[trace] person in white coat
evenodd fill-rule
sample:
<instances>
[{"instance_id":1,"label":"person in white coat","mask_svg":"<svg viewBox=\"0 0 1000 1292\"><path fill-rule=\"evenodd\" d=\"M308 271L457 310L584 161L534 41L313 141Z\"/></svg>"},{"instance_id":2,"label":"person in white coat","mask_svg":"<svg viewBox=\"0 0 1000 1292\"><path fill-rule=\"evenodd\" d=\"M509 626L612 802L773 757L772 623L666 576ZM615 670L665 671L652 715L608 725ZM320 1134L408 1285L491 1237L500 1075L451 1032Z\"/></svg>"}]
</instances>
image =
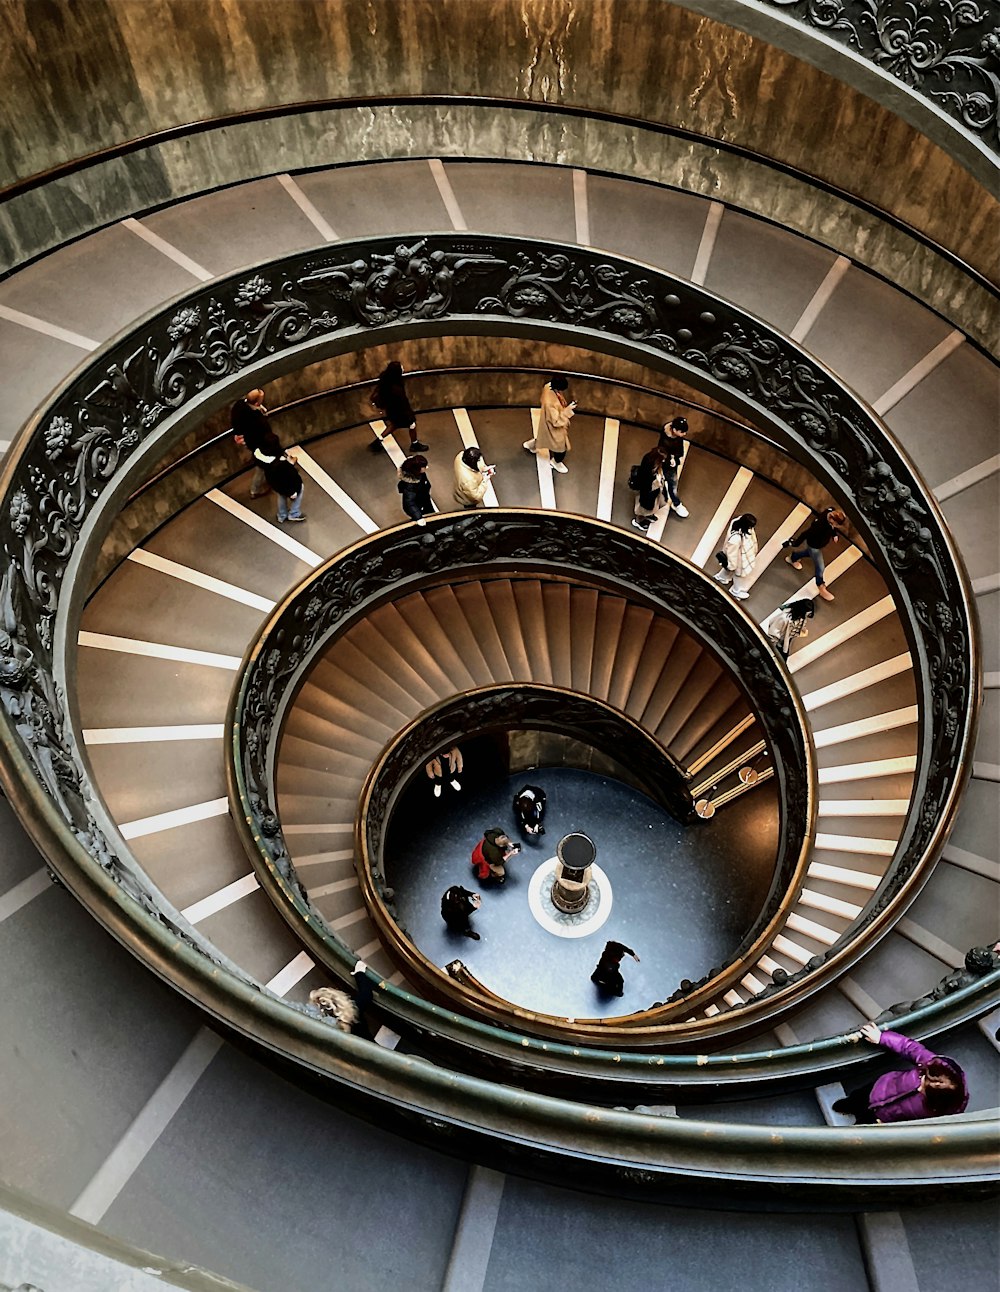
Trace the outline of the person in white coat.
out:
<instances>
[{"instance_id":1,"label":"person in white coat","mask_svg":"<svg viewBox=\"0 0 1000 1292\"><path fill-rule=\"evenodd\" d=\"M801 598L784 604L774 611L763 625L765 634L782 657L787 660L793 643L796 638L808 636L807 620L815 615L815 603L809 598Z\"/></svg>"},{"instance_id":2,"label":"person in white coat","mask_svg":"<svg viewBox=\"0 0 1000 1292\"><path fill-rule=\"evenodd\" d=\"M738 600L746 600L750 594L747 582L755 566L758 548L755 530L757 519L753 514L745 513L733 519L719 556L722 567L715 577L720 583L726 584L732 579L731 594Z\"/></svg>"}]
</instances>

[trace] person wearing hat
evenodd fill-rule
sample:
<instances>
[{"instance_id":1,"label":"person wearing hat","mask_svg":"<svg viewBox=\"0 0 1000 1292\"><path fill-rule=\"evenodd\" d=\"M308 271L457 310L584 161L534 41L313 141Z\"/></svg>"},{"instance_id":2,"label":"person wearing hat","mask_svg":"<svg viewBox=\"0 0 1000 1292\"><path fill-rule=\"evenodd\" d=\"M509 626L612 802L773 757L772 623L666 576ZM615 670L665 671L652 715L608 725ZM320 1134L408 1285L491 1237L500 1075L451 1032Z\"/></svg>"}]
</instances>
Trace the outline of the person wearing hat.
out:
<instances>
[{"instance_id":1,"label":"person wearing hat","mask_svg":"<svg viewBox=\"0 0 1000 1292\"><path fill-rule=\"evenodd\" d=\"M689 511L681 502L677 489L678 475L684 456L684 445L689 429L686 417L678 416L663 425L657 447L664 451L663 468L664 484L675 515L681 519L689 517Z\"/></svg>"}]
</instances>

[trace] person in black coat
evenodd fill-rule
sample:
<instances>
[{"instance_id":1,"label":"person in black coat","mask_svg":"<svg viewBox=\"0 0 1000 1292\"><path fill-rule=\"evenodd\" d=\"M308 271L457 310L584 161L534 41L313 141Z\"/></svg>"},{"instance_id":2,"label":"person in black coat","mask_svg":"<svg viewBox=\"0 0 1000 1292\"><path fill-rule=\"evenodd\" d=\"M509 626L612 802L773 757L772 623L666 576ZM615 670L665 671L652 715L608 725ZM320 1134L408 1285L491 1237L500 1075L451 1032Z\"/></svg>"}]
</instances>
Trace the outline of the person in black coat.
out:
<instances>
[{"instance_id":1,"label":"person in black coat","mask_svg":"<svg viewBox=\"0 0 1000 1292\"><path fill-rule=\"evenodd\" d=\"M277 523L297 523L305 521L306 517L301 512L303 493L303 480L293 461L282 449L275 435L269 431L254 453L254 460L262 467L267 483L277 496Z\"/></svg>"},{"instance_id":2,"label":"person in black coat","mask_svg":"<svg viewBox=\"0 0 1000 1292\"><path fill-rule=\"evenodd\" d=\"M452 885L444 894L441 901L441 914L450 932L459 933L473 940L480 940L481 935L470 927L469 916L481 906L481 896L459 885Z\"/></svg>"},{"instance_id":3,"label":"person in black coat","mask_svg":"<svg viewBox=\"0 0 1000 1292\"><path fill-rule=\"evenodd\" d=\"M231 411L231 425L234 435L252 456L271 432L268 417L268 411L264 405L264 390L254 389L234 404ZM254 459L255 467L250 486L250 498L255 499L269 492L262 464Z\"/></svg>"},{"instance_id":4,"label":"person in black coat","mask_svg":"<svg viewBox=\"0 0 1000 1292\"><path fill-rule=\"evenodd\" d=\"M546 796L544 790L537 786L526 784L518 792L513 801L514 812L523 831L531 837L539 837L546 832L541 823L545 812Z\"/></svg>"},{"instance_id":5,"label":"person in black coat","mask_svg":"<svg viewBox=\"0 0 1000 1292\"><path fill-rule=\"evenodd\" d=\"M662 427L657 447L665 452L663 468L665 487L675 515L682 520L689 516L689 511L681 502L677 491L678 476L684 457L684 446L689 429L687 419L683 417L676 417Z\"/></svg>"},{"instance_id":6,"label":"person in black coat","mask_svg":"<svg viewBox=\"0 0 1000 1292\"><path fill-rule=\"evenodd\" d=\"M621 997L624 993L624 980L620 971L620 964L626 954L639 963L640 958L633 950L616 941L608 941L590 979L606 994Z\"/></svg>"},{"instance_id":7,"label":"person in black coat","mask_svg":"<svg viewBox=\"0 0 1000 1292\"><path fill-rule=\"evenodd\" d=\"M645 533L652 524L658 510L666 500L667 494L665 471L668 454L666 449L658 445L641 458L636 475L637 495L634 510L633 527Z\"/></svg>"},{"instance_id":8,"label":"person in black coat","mask_svg":"<svg viewBox=\"0 0 1000 1292\"><path fill-rule=\"evenodd\" d=\"M433 505L431 501L431 485L426 475L427 459L418 454L406 458L400 468L397 489L400 494L404 513L419 525L425 525L425 516L433 512Z\"/></svg>"},{"instance_id":9,"label":"person in black coat","mask_svg":"<svg viewBox=\"0 0 1000 1292\"><path fill-rule=\"evenodd\" d=\"M427 451L429 446L418 439L415 414L405 392L402 365L398 362L389 362L380 375L371 398L372 405L383 414L387 425L380 439L403 429L408 430L410 454Z\"/></svg>"}]
</instances>

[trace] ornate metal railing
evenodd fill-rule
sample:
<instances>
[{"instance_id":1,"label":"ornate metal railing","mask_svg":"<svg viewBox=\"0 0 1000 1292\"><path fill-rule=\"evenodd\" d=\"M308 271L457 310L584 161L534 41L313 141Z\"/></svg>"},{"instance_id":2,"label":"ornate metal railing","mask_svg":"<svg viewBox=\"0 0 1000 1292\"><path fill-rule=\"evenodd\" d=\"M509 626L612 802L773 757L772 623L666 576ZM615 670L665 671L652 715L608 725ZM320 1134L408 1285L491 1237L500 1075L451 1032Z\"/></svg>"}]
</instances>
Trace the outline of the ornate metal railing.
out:
<instances>
[{"instance_id":1,"label":"ornate metal railing","mask_svg":"<svg viewBox=\"0 0 1000 1292\"><path fill-rule=\"evenodd\" d=\"M890 890L913 893L946 836L968 769L978 707L978 661L967 582L936 507L905 456L877 418L819 363L755 319L681 280L575 247L546 247L515 239L439 235L397 249L388 238L296 256L200 288L111 345L72 377L44 411L34 417L5 461L0 483L3 574L0 589L0 735L4 787L39 847L66 882L122 939L192 997L239 1029L349 1079L353 1066L333 1061L351 1040L330 1038L318 1049L289 1009L215 964L206 945L162 901L120 839L91 781L72 713L73 659L80 606L108 518L166 447L248 383L335 351L428 329L533 334L582 342L673 372L752 415L826 482L865 534L893 595L909 640L922 716L915 800L889 879L866 910L875 935L889 927ZM380 1054L375 1067L404 1101L405 1067ZM934 1005L913 1015L914 1027L932 1025ZM793 1056L772 1058L775 1065L809 1062ZM961 1000L977 998L971 985Z\"/></svg>"},{"instance_id":2,"label":"ornate metal railing","mask_svg":"<svg viewBox=\"0 0 1000 1292\"><path fill-rule=\"evenodd\" d=\"M774 879L749 943L762 952L804 876L815 809L811 750L804 713L784 670L758 628L743 615L733 615L729 598L710 577L660 547L638 542L618 527L566 514L492 509L489 513L430 517L424 530L407 524L363 539L308 576L268 619L252 647L228 715L234 817L240 824L247 849L265 883L294 927L306 927L339 946L298 882L275 808L276 759L283 716L297 689L328 644L382 601L462 575L541 572L610 588L677 621L721 662L746 695L771 751L781 807ZM371 819L360 826L369 865L380 866L379 838L397 779L429 756L411 751L412 737L404 736L384 753L362 798ZM745 969L741 959L713 973L680 1003L649 1012L645 1040L660 1040L658 1023L714 997ZM550 1025L552 1034L609 1037L615 1028L583 1021ZM514 1009L502 1022L544 1027L544 1016ZM601 734L595 703L587 700L595 736ZM335 969L346 952L321 953ZM475 723L475 696L464 729ZM439 747L446 738L436 731L430 744ZM482 705L492 707L497 699L484 695ZM749 953L746 939L737 954Z\"/></svg>"}]
</instances>

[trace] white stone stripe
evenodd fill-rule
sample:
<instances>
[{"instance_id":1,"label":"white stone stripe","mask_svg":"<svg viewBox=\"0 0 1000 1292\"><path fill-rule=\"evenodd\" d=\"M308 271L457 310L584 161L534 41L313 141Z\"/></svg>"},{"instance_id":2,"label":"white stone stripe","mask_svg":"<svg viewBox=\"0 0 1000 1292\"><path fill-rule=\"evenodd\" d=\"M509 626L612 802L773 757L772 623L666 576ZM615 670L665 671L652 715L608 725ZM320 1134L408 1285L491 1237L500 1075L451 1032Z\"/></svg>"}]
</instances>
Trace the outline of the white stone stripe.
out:
<instances>
[{"instance_id":1,"label":"white stone stripe","mask_svg":"<svg viewBox=\"0 0 1000 1292\"><path fill-rule=\"evenodd\" d=\"M100 1222L147 1155L222 1046L222 1039L205 1028L199 1028L191 1042L160 1084L69 1210L71 1215L95 1225Z\"/></svg>"},{"instance_id":2,"label":"white stone stripe","mask_svg":"<svg viewBox=\"0 0 1000 1292\"><path fill-rule=\"evenodd\" d=\"M332 227L290 175L286 173L277 176L278 181L313 226L327 242L337 241L338 236Z\"/></svg>"},{"instance_id":3,"label":"white stone stripe","mask_svg":"<svg viewBox=\"0 0 1000 1292\"><path fill-rule=\"evenodd\" d=\"M346 878L334 881L324 885L309 889L309 896L311 900L358 888L358 880L354 874Z\"/></svg>"},{"instance_id":4,"label":"white stone stripe","mask_svg":"<svg viewBox=\"0 0 1000 1292\"><path fill-rule=\"evenodd\" d=\"M286 837L294 835L311 834L344 834L353 836L354 823L327 823L290 823L283 826L283 833Z\"/></svg>"},{"instance_id":5,"label":"white stone stripe","mask_svg":"<svg viewBox=\"0 0 1000 1292\"><path fill-rule=\"evenodd\" d=\"M467 225L442 161L437 158L429 158L428 162L429 168L454 230L463 231L467 229Z\"/></svg>"},{"instance_id":6,"label":"white stone stripe","mask_svg":"<svg viewBox=\"0 0 1000 1292\"><path fill-rule=\"evenodd\" d=\"M695 566L702 567L719 548L724 540L728 531L728 524L735 516L740 502L753 479L753 472L744 467L740 467L704 531L690 559Z\"/></svg>"},{"instance_id":7,"label":"white stone stripe","mask_svg":"<svg viewBox=\"0 0 1000 1292\"><path fill-rule=\"evenodd\" d=\"M851 977L845 977L838 985L845 998L867 1019L875 1019L882 1011L882 1006L872 997Z\"/></svg>"},{"instance_id":8,"label":"white stone stripe","mask_svg":"<svg viewBox=\"0 0 1000 1292\"><path fill-rule=\"evenodd\" d=\"M847 868L814 861L810 863L807 873L810 878L832 882L850 887L860 888L867 891L875 891L881 881L881 876Z\"/></svg>"},{"instance_id":9,"label":"white stone stripe","mask_svg":"<svg viewBox=\"0 0 1000 1292\"><path fill-rule=\"evenodd\" d=\"M871 405L875 412L881 416L888 412L918 385L931 372L961 345L965 338L961 331L953 330L939 343Z\"/></svg>"},{"instance_id":10,"label":"white stone stripe","mask_svg":"<svg viewBox=\"0 0 1000 1292\"><path fill-rule=\"evenodd\" d=\"M406 454L400 448L393 434L386 434L386 424L383 420L375 419L369 423L371 429L395 467L399 469L405 460Z\"/></svg>"},{"instance_id":11,"label":"white stone stripe","mask_svg":"<svg viewBox=\"0 0 1000 1292\"><path fill-rule=\"evenodd\" d=\"M691 275L691 282L700 285L704 285L719 229L725 210L723 203L712 201L710 203Z\"/></svg>"},{"instance_id":12,"label":"white stone stripe","mask_svg":"<svg viewBox=\"0 0 1000 1292\"><path fill-rule=\"evenodd\" d=\"M881 1211L872 1213L861 1212L857 1216L858 1227L865 1267L872 1292L920 1292L920 1285L910 1247L908 1232L899 1212Z\"/></svg>"},{"instance_id":13,"label":"white stone stripe","mask_svg":"<svg viewBox=\"0 0 1000 1292\"><path fill-rule=\"evenodd\" d=\"M51 879L43 866L15 885L0 897L0 923L11 917L36 897L51 887Z\"/></svg>"},{"instance_id":14,"label":"white stone stripe","mask_svg":"<svg viewBox=\"0 0 1000 1292\"><path fill-rule=\"evenodd\" d=\"M48 336L89 352L95 351L99 346L99 342L31 315L26 314L0 304L0 318L25 328Z\"/></svg>"},{"instance_id":15,"label":"white stone stripe","mask_svg":"<svg viewBox=\"0 0 1000 1292\"><path fill-rule=\"evenodd\" d=\"M814 954L793 941L783 934L779 934L774 938L773 949L795 963L804 966Z\"/></svg>"},{"instance_id":16,"label":"white stone stripe","mask_svg":"<svg viewBox=\"0 0 1000 1292\"><path fill-rule=\"evenodd\" d=\"M814 732L814 745L818 749L842 743L865 736L877 734L900 727L916 723L918 719L918 706L908 706L897 710L874 715L848 723Z\"/></svg>"},{"instance_id":17,"label":"white stone stripe","mask_svg":"<svg viewBox=\"0 0 1000 1292\"><path fill-rule=\"evenodd\" d=\"M868 816L905 816L909 806L909 799L861 799L857 800L834 800L820 801L817 810L818 816L835 817Z\"/></svg>"},{"instance_id":18,"label":"white stone stripe","mask_svg":"<svg viewBox=\"0 0 1000 1292\"><path fill-rule=\"evenodd\" d=\"M1000 688L1000 671L992 671L984 673L983 678L983 684L986 689L996 689Z\"/></svg>"},{"instance_id":19,"label":"white stone stripe","mask_svg":"<svg viewBox=\"0 0 1000 1292\"><path fill-rule=\"evenodd\" d=\"M840 934L819 923L793 912L787 919L786 926L824 945L832 945L837 941Z\"/></svg>"},{"instance_id":20,"label":"white stone stripe","mask_svg":"<svg viewBox=\"0 0 1000 1292\"><path fill-rule=\"evenodd\" d=\"M130 217L120 221L123 226L201 282L210 281L214 275L179 249L134 218Z\"/></svg>"},{"instance_id":21,"label":"white stone stripe","mask_svg":"<svg viewBox=\"0 0 1000 1292\"><path fill-rule=\"evenodd\" d=\"M112 728L86 729L81 733L87 746L141 743L158 743L175 741L224 739L225 725L221 724L198 724L163 726L143 726Z\"/></svg>"},{"instance_id":22,"label":"white stone stripe","mask_svg":"<svg viewBox=\"0 0 1000 1292\"><path fill-rule=\"evenodd\" d=\"M338 931L351 925L359 922L367 916L367 908L362 906L337 918L329 923L329 927L334 931Z\"/></svg>"},{"instance_id":23,"label":"white stone stripe","mask_svg":"<svg viewBox=\"0 0 1000 1292\"><path fill-rule=\"evenodd\" d=\"M213 489L204 495L209 500L310 567L315 568L322 563L323 558L287 533L281 528L230 497L219 489Z\"/></svg>"},{"instance_id":24,"label":"white stone stripe","mask_svg":"<svg viewBox=\"0 0 1000 1292\"><path fill-rule=\"evenodd\" d=\"M942 854L945 861L996 882L1000 882L1000 861L985 858L957 847L949 843L944 849Z\"/></svg>"},{"instance_id":25,"label":"white stone stripe","mask_svg":"<svg viewBox=\"0 0 1000 1292\"><path fill-rule=\"evenodd\" d=\"M274 608L274 601L187 566L178 563L142 548L138 548L129 553L128 559L139 565L156 571L252 608L267 612Z\"/></svg>"},{"instance_id":26,"label":"white stone stripe","mask_svg":"<svg viewBox=\"0 0 1000 1292\"><path fill-rule=\"evenodd\" d=\"M259 882L255 873L250 873L192 904L182 909L181 913L193 926L232 905L259 888Z\"/></svg>"},{"instance_id":27,"label":"white stone stripe","mask_svg":"<svg viewBox=\"0 0 1000 1292\"><path fill-rule=\"evenodd\" d=\"M12 441L7 440L0 440L0 455L6 454L6 452L10 449Z\"/></svg>"},{"instance_id":28,"label":"white stone stripe","mask_svg":"<svg viewBox=\"0 0 1000 1292\"><path fill-rule=\"evenodd\" d=\"M316 462L308 452L298 447L295 451L296 462L317 485L368 535L377 531L379 527L343 488L333 480L320 464Z\"/></svg>"},{"instance_id":29,"label":"white stone stripe","mask_svg":"<svg viewBox=\"0 0 1000 1292\"><path fill-rule=\"evenodd\" d=\"M746 581L750 588L781 552L784 539L794 537L804 522L812 513L812 509L805 504L799 502L777 528L771 538L760 548L753 571Z\"/></svg>"},{"instance_id":30,"label":"white stone stripe","mask_svg":"<svg viewBox=\"0 0 1000 1292\"><path fill-rule=\"evenodd\" d=\"M880 621L894 611L894 604L891 596L887 595L821 636L801 647L789 661L789 670L794 673L840 646L851 641L865 629Z\"/></svg>"},{"instance_id":31,"label":"white stone stripe","mask_svg":"<svg viewBox=\"0 0 1000 1292\"><path fill-rule=\"evenodd\" d=\"M951 968L958 968L964 965L965 952L959 950L908 917L904 917L898 921L896 928L906 938Z\"/></svg>"},{"instance_id":32,"label":"white stone stripe","mask_svg":"<svg viewBox=\"0 0 1000 1292\"><path fill-rule=\"evenodd\" d=\"M298 955L265 984L266 989L278 996L283 997L315 967L315 963L305 951L300 951Z\"/></svg>"},{"instance_id":33,"label":"white stone stripe","mask_svg":"<svg viewBox=\"0 0 1000 1292\"><path fill-rule=\"evenodd\" d=\"M402 971L396 971L386 980L388 984L395 986L400 986L404 983L405 979L404 975Z\"/></svg>"},{"instance_id":34,"label":"white stone stripe","mask_svg":"<svg viewBox=\"0 0 1000 1292\"><path fill-rule=\"evenodd\" d=\"M761 969L769 976L773 974L775 970L782 967L768 955L762 955L756 967Z\"/></svg>"},{"instance_id":35,"label":"white stone stripe","mask_svg":"<svg viewBox=\"0 0 1000 1292\"><path fill-rule=\"evenodd\" d=\"M907 651L897 656L809 693L802 695L802 703L807 712L813 712L829 703L860 691L911 669L911 657Z\"/></svg>"},{"instance_id":36,"label":"white stone stripe","mask_svg":"<svg viewBox=\"0 0 1000 1292\"><path fill-rule=\"evenodd\" d=\"M1000 572L976 578L972 582L972 588L975 596L983 595L1000 590Z\"/></svg>"},{"instance_id":37,"label":"white stone stripe","mask_svg":"<svg viewBox=\"0 0 1000 1292\"><path fill-rule=\"evenodd\" d=\"M306 868L322 864L332 864L344 861L354 861L354 849L339 850L307 855L294 858L294 863L297 869ZM288 833L287 829L283 832Z\"/></svg>"},{"instance_id":38,"label":"white stone stripe","mask_svg":"<svg viewBox=\"0 0 1000 1292\"><path fill-rule=\"evenodd\" d=\"M781 1045L788 1047L799 1044L799 1036L789 1024L783 1023L777 1025L774 1030L776 1037Z\"/></svg>"},{"instance_id":39,"label":"white stone stripe","mask_svg":"<svg viewBox=\"0 0 1000 1292\"><path fill-rule=\"evenodd\" d=\"M745 999L734 990L729 990L723 994L723 1000L731 1007L737 1007L745 1003Z\"/></svg>"},{"instance_id":40,"label":"white stone stripe","mask_svg":"<svg viewBox=\"0 0 1000 1292\"><path fill-rule=\"evenodd\" d=\"M977 761L974 761L972 773L973 777L981 780L1000 781L1000 765Z\"/></svg>"},{"instance_id":41,"label":"white stone stripe","mask_svg":"<svg viewBox=\"0 0 1000 1292\"><path fill-rule=\"evenodd\" d=\"M835 260L791 331L791 339L797 342L803 342L838 285L851 266L851 260L841 255Z\"/></svg>"},{"instance_id":42,"label":"white stone stripe","mask_svg":"<svg viewBox=\"0 0 1000 1292\"><path fill-rule=\"evenodd\" d=\"M942 503L968 488L986 479L1000 471L1000 453L965 471L935 487L933 492L938 501Z\"/></svg>"},{"instance_id":43,"label":"white stone stripe","mask_svg":"<svg viewBox=\"0 0 1000 1292\"><path fill-rule=\"evenodd\" d=\"M607 522L611 521L617 464L620 429L619 419L605 418L596 513L597 518Z\"/></svg>"},{"instance_id":44,"label":"white stone stripe","mask_svg":"<svg viewBox=\"0 0 1000 1292\"><path fill-rule=\"evenodd\" d=\"M825 567L824 584L829 585L846 572L861 558L860 549L850 546ZM790 596L786 598L786 602L806 598L815 598L818 594L814 575Z\"/></svg>"},{"instance_id":45,"label":"white stone stripe","mask_svg":"<svg viewBox=\"0 0 1000 1292\"><path fill-rule=\"evenodd\" d=\"M239 668L241 661L239 657L145 641L80 630L78 641L79 646L112 651L139 656L224 669L234 671Z\"/></svg>"},{"instance_id":46,"label":"white stone stripe","mask_svg":"<svg viewBox=\"0 0 1000 1292\"><path fill-rule=\"evenodd\" d=\"M460 407L452 410L462 443L464 448L480 447L470 416L466 408ZM498 507L498 501L492 479L487 484L483 500L487 507Z\"/></svg>"},{"instance_id":47,"label":"white stone stripe","mask_svg":"<svg viewBox=\"0 0 1000 1292\"><path fill-rule=\"evenodd\" d=\"M704 1011L704 1016L711 1018L717 1016L720 1012L720 1006L711 1003Z\"/></svg>"},{"instance_id":48,"label":"white stone stripe","mask_svg":"<svg viewBox=\"0 0 1000 1292\"><path fill-rule=\"evenodd\" d=\"M575 229L576 240L579 245L586 246L591 245L591 237L589 219L589 207L586 170L574 169L572 173L573 185Z\"/></svg>"},{"instance_id":49,"label":"white stone stripe","mask_svg":"<svg viewBox=\"0 0 1000 1292\"><path fill-rule=\"evenodd\" d=\"M543 509L556 510L556 501L552 466L546 451L537 451L535 455L541 505ZM531 413L533 438L537 438L541 414L540 408L532 408Z\"/></svg>"},{"instance_id":50,"label":"white stone stripe","mask_svg":"<svg viewBox=\"0 0 1000 1292\"><path fill-rule=\"evenodd\" d=\"M863 908L859 905L818 893L810 889L803 888L800 893L799 902L804 906L838 916L850 920L855 920Z\"/></svg>"},{"instance_id":51,"label":"white stone stripe","mask_svg":"<svg viewBox=\"0 0 1000 1292\"><path fill-rule=\"evenodd\" d=\"M908 755L893 758L840 765L833 767L820 768L818 772L818 781L820 785L878 778L882 776L903 774L914 771L916 766L916 755Z\"/></svg>"},{"instance_id":52,"label":"white stone stripe","mask_svg":"<svg viewBox=\"0 0 1000 1292\"><path fill-rule=\"evenodd\" d=\"M747 973L740 981L741 985L745 987L751 994L756 995L765 989L766 984L762 982L751 973Z\"/></svg>"},{"instance_id":53,"label":"white stone stripe","mask_svg":"<svg viewBox=\"0 0 1000 1292\"><path fill-rule=\"evenodd\" d=\"M226 814L229 808L228 798L224 797L134 820L119 826L120 833L126 841Z\"/></svg>"},{"instance_id":54,"label":"white stone stripe","mask_svg":"<svg viewBox=\"0 0 1000 1292\"><path fill-rule=\"evenodd\" d=\"M359 959L366 959L375 954L380 950L382 945L379 939L377 938L357 949L356 954Z\"/></svg>"},{"instance_id":55,"label":"white stone stripe","mask_svg":"<svg viewBox=\"0 0 1000 1292\"><path fill-rule=\"evenodd\" d=\"M816 833L814 848L865 855L892 857L897 845L897 840L848 835Z\"/></svg>"},{"instance_id":56,"label":"white stone stripe","mask_svg":"<svg viewBox=\"0 0 1000 1292\"><path fill-rule=\"evenodd\" d=\"M464 1194L442 1287L442 1292L483 1292L505 1183L505 1175L483 1166L470 1163Z\"/></svg>"}]
</instances>

